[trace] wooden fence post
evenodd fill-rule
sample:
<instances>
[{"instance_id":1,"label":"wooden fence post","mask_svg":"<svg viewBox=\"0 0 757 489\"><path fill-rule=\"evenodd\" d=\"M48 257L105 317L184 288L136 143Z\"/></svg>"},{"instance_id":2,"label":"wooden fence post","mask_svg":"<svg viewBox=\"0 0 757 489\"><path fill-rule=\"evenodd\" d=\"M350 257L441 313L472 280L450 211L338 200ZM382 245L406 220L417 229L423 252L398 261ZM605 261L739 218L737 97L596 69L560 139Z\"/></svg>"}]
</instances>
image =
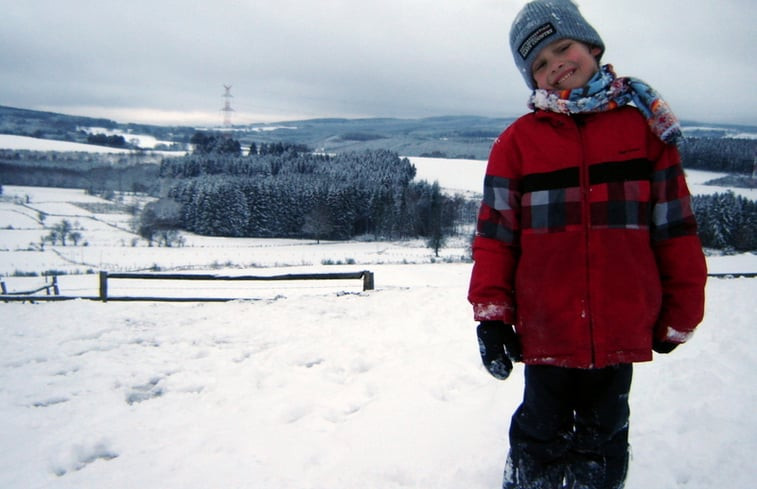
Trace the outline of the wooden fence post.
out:
<instances>
[{"instance_id":1,"label":"wooden fence post","mask_svg":"<svg viewBox=\"0 0 757 489\"><path fill-rule=\"evenodd\" d=\"M60 293L57 279L57 275L53 275L53 292L55 296L60 295ZM49 296L49 291L48 294Z\"/></svg>"},{"instance_id":2,"label":"wooden fence post","mask_svg":"<svg viewBox=\"0 0 757 489\"><path fill-rule=\"evenodd\" d=\"M108 271L101 271L99 274L100 283L99 286L99 294L100 298L103 302L107 302L107 283Z\"/></svg>"},{"instance_id":3,"label":"wooden fence post","mask_svg":"<svg viewBox=\"0 0 757 489\"><path fill-rule=\"evenodd\" d=\"M368 271L364 271L363 274L363 291L372 290L374 290L374 276L373 272Z\"/></svg>"}]
</instances>

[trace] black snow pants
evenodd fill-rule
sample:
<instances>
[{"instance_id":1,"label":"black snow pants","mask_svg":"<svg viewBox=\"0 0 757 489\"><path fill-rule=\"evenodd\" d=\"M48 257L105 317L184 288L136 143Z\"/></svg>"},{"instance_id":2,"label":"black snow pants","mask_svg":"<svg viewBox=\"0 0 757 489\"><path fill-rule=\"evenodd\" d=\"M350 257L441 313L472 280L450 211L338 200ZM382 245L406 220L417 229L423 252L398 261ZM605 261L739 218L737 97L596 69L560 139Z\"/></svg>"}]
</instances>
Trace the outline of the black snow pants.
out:
<instances>
[{"instance_id":1,"label":"black snow pants","mask_svg":"<svg viewBox=\"0 0 757 489\"><path fill-rule=\"evenodd\" d=\"M523 402L512 417L510 429L510 449L504 475L503 489L623 489L628 467L628 429L629 411L628 398L632 377L632 364L623 364L599 369L573 369L539 365L526 365L525 370L525 389Z\"/></svg>"}]
</instances>

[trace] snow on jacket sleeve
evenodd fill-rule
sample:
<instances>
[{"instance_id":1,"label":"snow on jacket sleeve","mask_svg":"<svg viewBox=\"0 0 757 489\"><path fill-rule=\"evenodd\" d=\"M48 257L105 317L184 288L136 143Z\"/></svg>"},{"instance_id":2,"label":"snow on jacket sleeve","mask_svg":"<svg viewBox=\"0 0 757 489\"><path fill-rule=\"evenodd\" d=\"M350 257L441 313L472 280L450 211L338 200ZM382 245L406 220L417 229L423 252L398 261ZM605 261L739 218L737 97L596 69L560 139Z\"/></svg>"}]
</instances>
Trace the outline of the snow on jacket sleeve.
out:
<instances>
[{"instance_id":1,"label":"snow on jacket sleeve","mask_svg":"<svg viewBox=\"0 0 757 489\"><path fill-rule=\"evenodd\" d=\"M683 343L692 335L695 328L701 322L704 312L704 291L707 273L705 260L700 241L697 235L697 227L689 193L677 148L665 145L662 151L661 156L656 163L652 184L652 240L663 289L662 309L656 325L654 335L656 339L677 343Z\"/></svg>"},{"instance_id":2,"label":"snow on jacket sleeve","mask_svg":"<svg viewBox=\"0 0 757 489\"><path fill-rule=\"evenodd\" d=\"M475 320L501 320L509 324L515 324L514 275L519 250L520 212L520 196L518 179L514 171L518 157L507 148L507 131L495 142L491 152L484 180L483 199L478 215L477 230L473 245L473 253L474 263L468 295L468 299L473 306Z\"/></svg>"}]
</instances>

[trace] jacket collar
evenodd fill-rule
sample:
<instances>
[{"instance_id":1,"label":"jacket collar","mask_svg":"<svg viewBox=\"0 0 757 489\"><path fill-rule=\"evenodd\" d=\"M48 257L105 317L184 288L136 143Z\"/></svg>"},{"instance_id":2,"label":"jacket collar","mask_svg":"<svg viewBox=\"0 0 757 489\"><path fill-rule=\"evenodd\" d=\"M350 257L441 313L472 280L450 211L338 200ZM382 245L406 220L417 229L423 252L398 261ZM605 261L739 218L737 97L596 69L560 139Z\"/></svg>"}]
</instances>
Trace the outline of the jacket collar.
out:
<instances>
[{"instance_id":1,"label":"jacket collar","mask_svg":"<svg viewBox=\"0 0 757 489\"><path fill-rule=\"evenodd\" d=\"M595 117L598 113L590 113L570 115L537 109L533 113L538 121L548 123L554 127L561 127L567 124L571 124Z\"/></svg>"},{"instance_id":2,"label":"jacket collar","mask_svg":"<svg viewBox=\"0 0 757 489\"><path fill-rule=\"evenodd\" d=\"M548 111L538 109L534 111L534 115L537 120L541 122L545 122L555 127L560 127L570 122L571 117L569 115Z\"/></svg>"}]
</instances>

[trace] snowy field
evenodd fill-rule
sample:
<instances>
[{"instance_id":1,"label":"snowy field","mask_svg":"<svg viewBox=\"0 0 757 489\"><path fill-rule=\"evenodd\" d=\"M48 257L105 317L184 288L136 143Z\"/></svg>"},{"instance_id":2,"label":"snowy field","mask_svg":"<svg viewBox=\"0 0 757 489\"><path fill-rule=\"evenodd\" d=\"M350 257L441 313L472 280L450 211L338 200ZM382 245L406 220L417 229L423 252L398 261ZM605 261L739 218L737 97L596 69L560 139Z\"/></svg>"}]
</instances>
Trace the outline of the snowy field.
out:
<instances>
[{"instance_id":1,"label":"snowy field","mask_svg":"<svg viewBox=\"0 0 757 489\"><path fill-rule=\"evenodd\" d=\"M519 402L522 389L522 365L507 382L496 382L480 367L470 309L465 300L468 264L371 265L377 280L377 290L342 294L329 289L303 294L282 290L273 299L224 303L101 303L82 300L59 303L2 304L0 355L0 488L269 488L273 489L436 488L499 488L510 415ZM751 457L757 448L755 373L754 298L757 291L756 279L710 279L706 319L691 342L668 356L637 366L632 395L631 442L634 453L627 488L749 489L757 474Z\"/></svg>"},{"instance_id":2,"label":"snowy field","mask_svg":"<svg viewBox=\"0 0 757 489\"><path fill-rule=\"evenodd\" d=\"M53 140L37 138L26 136L0 134L0 149L23 150L43 151L78 152L89 152L113 154L114 153L128 153L132 151L130 149L118 148L65 141ZM170 145L170 142L159 141L155 138L151 136L141 135L132 135L121 133L125 137L127 142L136 141L139 146L143 149L153 149L159 144L163 144ZM185 154L184 152L168 151L157 151L155 152L169 156L179 156ZM100 132L114 134L104 129Z\"/></svg>"},{"instance_id":3,"label":"snowy field","mask_svg":"<svg viewBox=\"0 0 757 489\"><path fill-rule=\"evenodd\" d=\"M95 295L96 277L86 271L161 269L217 273L272 274L306 271L374 271L377 290L362 292L359 280L305 285L270 284L243 291L247 299L224 303L98 302L79 300L56 303L0 303L0 487L11 489L113 488L172 489L245 488L268 489L493 489L500 486L510 417L522 395L522 365L505 383L492 379L480 365L471 310L465 299L470 265L460 259L467 254L465 239L454 241L435 259L422 242L321 242L208 238L186 234L183 248L151 248L133 238L126 214L97 212L101 200L77 190L4 186L0 209L0 275L11 290L23 290L45 280L41 277L15 277L14 272L61 270L73 274L60 277L61 294ZM706 318L689 344L636 368L631 397L632 462L626 489L752 489L757 472L752 459L757 450L755 317L756 278L712 279L708 282ZM438 181L447 189L476 192L480 187L484 163L413 158L419 177ZM45 227L65 218L77 224L88 246L33 247L45 233L38 212L46 212ZM757 272L757 255L708 257L710 272ZM694 192L705 193L700 184L714 175L691 172L688 178Z\"/></svg>"},{"instance_id":4,"label":"snowy field","mask_svg":"<svg viewBox=\"0 0 757 489\"><path fill-rule=\"evenodd\" d=\"M26 136L0 134L0 149L22 150L45 151L72 151L110 153L129 153L127 149L104 147L106 146L95 146L87 144L37 138Z\"/></svg>"}]
</instances>

